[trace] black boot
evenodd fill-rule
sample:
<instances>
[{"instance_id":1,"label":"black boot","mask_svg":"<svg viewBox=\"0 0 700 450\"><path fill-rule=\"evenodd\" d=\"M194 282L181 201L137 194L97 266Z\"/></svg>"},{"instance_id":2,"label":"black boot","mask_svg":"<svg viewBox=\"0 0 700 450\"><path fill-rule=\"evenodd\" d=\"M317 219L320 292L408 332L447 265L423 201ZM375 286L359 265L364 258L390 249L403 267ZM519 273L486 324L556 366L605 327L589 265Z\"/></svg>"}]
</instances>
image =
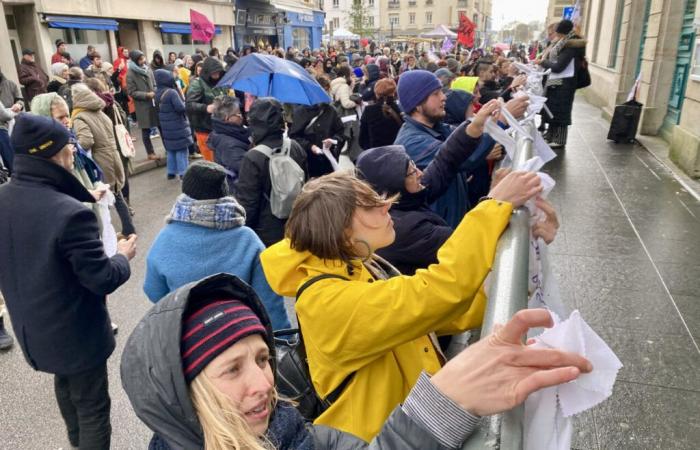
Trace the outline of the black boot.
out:
<instances>
[{"instance_id":1,"label":"black boot","mask_svg":"<svg viewBox=\"0 0 700 450\"><path fill-rule=\"evenodd\" d=\"M14 343L14 339L7 332L4 325L3 317L0 317L0 350L7 350L12 347Z\"/></svg>"}]
</instances>

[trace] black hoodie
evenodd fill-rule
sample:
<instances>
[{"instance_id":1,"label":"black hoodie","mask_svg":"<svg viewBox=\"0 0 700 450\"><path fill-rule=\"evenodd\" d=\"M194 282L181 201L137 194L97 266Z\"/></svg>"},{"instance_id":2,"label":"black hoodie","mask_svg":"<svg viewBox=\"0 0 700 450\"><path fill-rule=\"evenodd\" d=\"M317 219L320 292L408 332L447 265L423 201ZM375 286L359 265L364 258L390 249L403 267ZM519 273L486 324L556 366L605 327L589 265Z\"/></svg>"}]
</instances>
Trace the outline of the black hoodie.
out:
<instances>
[{"instance_id":1,"label":"black hoodie","mask_svg":"<svg viewBox=\"0 0 700 450\"><path fill-rule=\"evenodd\" d=\"M375 148L363 152L357 160L357 169L360 176L369 182L377 192L388 195L401 194L400 200L390 210L394 225L396 236L393 244L376 252L406 275L413 275L416 270L437 262L437 251L454 231L443 219L430 208L430 204L442 196L458 173L462 164L477 147L481 139L471 139L465 132L466 124L463 124L452 133L441 150L423 172L421 183L425 188L417 193L408 193L405 189L405 180L410 159L403 146L397 145Z\"/></svg>"},{"instance_id":2,"label":"black hoodie","mask_svg":"<svg viewBox=\"0 0 700 450\"><path fill-rule=\"evenodd\" d=\"M209 133L212 129L211 114L207 112L207 106L213 103L215 97L220 90L215 87L218 81L212 79L212 75L217 72L224 73L224 67L218 59L211 57L206 57L203 62L200 77L191 81L186 94L186 106L191 125L197 131Z\"/></svg>"},{"instance_id":3,"label":"black hoodie","mask_svg":"<svg viewBox=\"0 0 700 450\"><path fill-rule=\"evenodd\" d=\"M261 152L248 150L241 163L238 181L236 186L237 198L246 211L246 225L254 230L267 247L283 239L286 220L277 218L272 214L269 199L271 188L271 182L269 170L269 158ZM269 97L261 97L254 102L248 114L249 127L253 140L253 145L263 144L273 149L280 148L283 141L282 137L285 125L283 116L282 105L276 99ZM290 155L304 171L308 175L306 152L296 141L292 140L291 145Z\"/></svg>"},{"instance_id":4,"label":"black hoodie","mask_svg":"<svg viewBox=\"0 0 700 450\"><path fill-rule=\"evenodd\" d=\"M164 59L162 53L158 50L154 50L152 60L150 65L152 70L154 71L160 69L164 69L165 67Z\"/></svg>"}]
</instances>

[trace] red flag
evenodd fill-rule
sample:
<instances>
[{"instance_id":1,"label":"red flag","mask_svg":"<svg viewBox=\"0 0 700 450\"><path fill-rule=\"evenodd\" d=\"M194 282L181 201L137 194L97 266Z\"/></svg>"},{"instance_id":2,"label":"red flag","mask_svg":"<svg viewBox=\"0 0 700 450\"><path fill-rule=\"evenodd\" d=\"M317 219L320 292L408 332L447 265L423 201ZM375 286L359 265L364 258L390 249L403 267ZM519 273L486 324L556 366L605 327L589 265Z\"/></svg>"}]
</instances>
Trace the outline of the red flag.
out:
<instances>
[{"instance_id":1,"label":"red flag","mask_svg":"<svg viewBox=\"0 0 700 450\"><path fill-rule=\"evenodd\" d=\"M459 43L468 48L472 48L474 46L474 42L476 26L464 13L461 13L459 19L458 37L457 39Z\"/></svg>"},{"instance_id":2,"label":"red flag","mask_svg":"<svg viewBox=\"0 0 700 450\"><path fill-rule=\"evenodd\" d=\"M196 41L208 43L212 40L215 34L215 25L211 22L208 19L205 15L191 9L190 8L191 32L193 41Z\"/></svg>"}]
</instances>

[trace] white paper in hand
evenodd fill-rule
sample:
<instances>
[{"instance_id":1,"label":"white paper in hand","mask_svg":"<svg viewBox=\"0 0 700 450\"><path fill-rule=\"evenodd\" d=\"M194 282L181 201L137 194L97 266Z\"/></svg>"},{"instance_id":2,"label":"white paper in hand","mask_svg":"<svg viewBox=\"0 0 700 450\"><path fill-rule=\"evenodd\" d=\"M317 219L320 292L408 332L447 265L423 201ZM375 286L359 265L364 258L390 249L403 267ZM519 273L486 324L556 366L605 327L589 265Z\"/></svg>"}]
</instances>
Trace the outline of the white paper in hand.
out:
<instances>
[{"instance_id":1,"label":"white paper in hand","mask_svg":"<svg viewBox=\"0 0 700 450\"><path fill-rule=\"evenodd\" d=\"M516 141L491 118L488 118L485 123L484 132L493 138L497 142L503 146L509 158L512 159L516 150Z\"/></svg>"},{"instance_id":2,"label":"white paper in hand","mask_svg":"<svg viewBox=\"0 0 700 450\"><path fill-rule=\"evenodd\" d=\"M592 373L580 375L578 379L562 385L540 390L526 399L524 419L525 450L560 450L569 449L572 431L571 416L584 411L602 402L611 395L618 371L623 365L610 348L590 327L582 318L576 309L569 318L548 329L536 338L533 348L553 348L581 354L591 362L593 369Z\"/></svg>"},{"instance_id":3,"label":"white paper in hand","mask_svg":"<svg viewBox=\"0 0 700 450\"><path fill-rule=\"evenodd\" d=\"M114 256L117 252L117 239L116 232L112 224L109 208L115 204L115 196L108 187L103 197L97 202L100 220L102 225L102 231L101 240L102 240L105 253L108 257Z\"/></svg>"}]
</instances>

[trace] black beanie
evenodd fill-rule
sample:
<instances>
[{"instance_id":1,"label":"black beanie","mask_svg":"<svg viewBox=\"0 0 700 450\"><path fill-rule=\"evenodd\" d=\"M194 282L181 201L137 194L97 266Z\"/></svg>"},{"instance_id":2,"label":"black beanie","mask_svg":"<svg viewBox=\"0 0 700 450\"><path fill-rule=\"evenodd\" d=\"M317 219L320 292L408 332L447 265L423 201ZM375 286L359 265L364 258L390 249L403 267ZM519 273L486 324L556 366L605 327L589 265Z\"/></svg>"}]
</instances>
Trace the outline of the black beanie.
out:
<instances>
[{"instance_id":1,"label":"black beanie","mask_svg":"<svg viewBox=\"0 0 700 450\"><path fill-rule=\"evenodd\" d=\"M71 138L68 129L63 125L57 121L51 118L28 113L22 113L16 117L15 123L11 137L11 144L16 154L26 154L46 158L50 158L59 152L69 143Z\"/></svg>"},{"instance_id":2,"label":"black beanie","mask_svg":"<svg viewBox=\"0 0 700 450\"><path fill-rule=\"evenodd\" d=\"M182 192L188 196L196 200L203 200L218 199L230 195L229 192L226 171L223 166L213 162L207 161L197 161L189 166L183 177L182 186Z\"/></svg>"},{"instance_id":3,"label":"black beanie","mask_svg":"<svg viewBox=\"0 0 700 450\"><path fill-rule=\"evenodd\" d=\"M558 23L555 31L559 34L566 35L570 33L573 29L574 26L572 21L564 19Z\"/></svg>"}]
</instances>

